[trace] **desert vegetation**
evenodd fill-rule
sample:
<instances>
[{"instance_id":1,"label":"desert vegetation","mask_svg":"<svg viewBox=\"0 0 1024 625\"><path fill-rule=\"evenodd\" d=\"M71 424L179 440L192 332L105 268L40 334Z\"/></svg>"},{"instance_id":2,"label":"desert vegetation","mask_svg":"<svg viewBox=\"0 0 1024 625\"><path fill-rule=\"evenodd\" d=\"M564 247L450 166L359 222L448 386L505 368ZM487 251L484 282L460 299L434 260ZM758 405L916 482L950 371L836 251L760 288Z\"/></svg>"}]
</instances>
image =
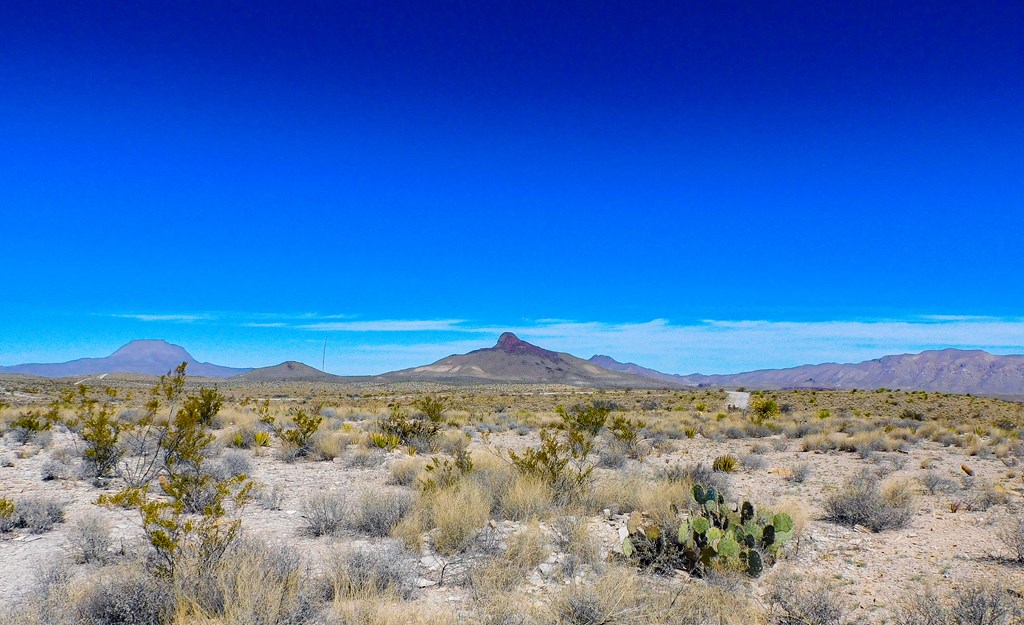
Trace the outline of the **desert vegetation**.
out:
<instances>
[{"instance_id":1,"label":"desert vegetation","mask_svg":"<svg viewBox=\"0 0 1024 625\"><path fill-rule=\"evenodd\" d=\"M0 621L25 624L562 623L802 623L1020 623L1024 586L1022 505L1024 405L988 398L884 390L753 392L741 408L723 390L657 391L514 385L451 388L421 383L358 385L212 382L189 378L183 366L157 381L143 376L109 376L100 386L18 377L0 379Z\"/></svg>"}]
</instances>

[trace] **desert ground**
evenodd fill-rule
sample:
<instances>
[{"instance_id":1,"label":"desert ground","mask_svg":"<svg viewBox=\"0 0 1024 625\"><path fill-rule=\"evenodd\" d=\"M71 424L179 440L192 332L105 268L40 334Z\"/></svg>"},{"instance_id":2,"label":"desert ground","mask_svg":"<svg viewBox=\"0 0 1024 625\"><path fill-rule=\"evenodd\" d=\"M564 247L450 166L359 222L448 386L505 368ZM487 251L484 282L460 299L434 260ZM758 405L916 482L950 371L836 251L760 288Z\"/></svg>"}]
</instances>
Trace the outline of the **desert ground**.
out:
<instances>
[{"instance_id":1,"label":"desert ground","mask_svg":"<svg viewBox=\"0 0 1024 625\"><path fill-rule=\"evenodd\" d=\"M0 623L346 623L805 623L974 623L995 625L1024 622L1023 404L990 398L897 391L606 390L534 385L455 387L421 384L242 383L186 378L177 390L150 377L110 375L104 379L58 380L12 376L0 378ZM753 505L742 526L758 526L748 546L738 522L744 501ZM696 560L685 555L685 545L706 545ZM698 518L711 518L713 528L697 535ZM729 515L734 520L713 536L714 522ZM698 502L712 487L721 499ZM781 537L771 544L766 524Z\"/></svg>"}]
</instances>

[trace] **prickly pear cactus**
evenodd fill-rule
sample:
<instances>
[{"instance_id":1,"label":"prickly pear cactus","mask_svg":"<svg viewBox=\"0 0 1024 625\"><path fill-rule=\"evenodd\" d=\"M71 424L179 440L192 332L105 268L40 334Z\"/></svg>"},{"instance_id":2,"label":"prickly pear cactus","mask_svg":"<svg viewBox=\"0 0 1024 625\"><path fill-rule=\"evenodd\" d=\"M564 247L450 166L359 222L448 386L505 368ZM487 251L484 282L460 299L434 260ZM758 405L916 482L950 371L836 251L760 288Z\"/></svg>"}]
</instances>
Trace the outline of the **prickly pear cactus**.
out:
<instances>
[{"instance_id":1,"label":"prickly pear cactus","mask_svg":"<svg viewBox=\"0 0 1024 625\"><path fill-rule=\"evenodd\" d=\"M740 569L756 577L775 562L781 551L781 545L791 538L794 527L793 519L788 514L782 513L771 516L760 512L749 501L733 507L727 505L723 496L715 489L694 485L692 494L697 507L673 506L672 510L677 520L671 525L659 524L639 513L631 514L627 522L628 536L623 540L622 551L624 556L655 572L670 574L678 568L698 577L703 576L709 567L725 566Z\"/></svg>"}]
</instances>

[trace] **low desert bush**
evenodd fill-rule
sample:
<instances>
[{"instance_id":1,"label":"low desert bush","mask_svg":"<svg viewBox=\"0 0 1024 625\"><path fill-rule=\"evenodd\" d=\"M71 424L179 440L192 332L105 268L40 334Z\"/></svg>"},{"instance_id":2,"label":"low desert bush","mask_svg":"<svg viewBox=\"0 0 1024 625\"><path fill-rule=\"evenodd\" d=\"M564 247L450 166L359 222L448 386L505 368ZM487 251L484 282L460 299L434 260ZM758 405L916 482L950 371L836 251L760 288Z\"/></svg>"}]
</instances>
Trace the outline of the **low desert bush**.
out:
<instances>
[{"instance_id":1,"label":"low desert bush","mask_svg":"<svg viewBox=\"0 0 1024 625\"><path fill-rule=\"evenodd\" d=\"M356 447L345 458L347 466L351 468L372 468L380 465L383 461L386 454L382 449L372 448Z\"/></svg>"},{"instance_id":2,"label":"low desert bush","mask_svg":"<svg viewBox=\"0 0 1024 625\"><path fill-rule=\"evenodd\" d=\"M1024 563L1024 518L1019 517L1015 517L1008 520L999 532L999 537L1010 553L1013 560L1019 563Z\"/></svg>"},{"instance_id":3,"label":"low desert bush","mask_svg":"<svg viewBox=\"0 0 1024 625\"><path fill-rule=\"evenodd\" d=\"M964 506L971 511L986 511L994 506L1006 504L1009 500L1005 490L997 487L988 480L982 480L972 477L965 477L963 485L968 494L963 499Z\"/></svg>"},{"instance_id":4,"label":"low desert bush","mask_svg":"<svg viewBox=\"0 0 1024 625\"><path fill-rule=\"evenodd\" d=\"M1024 603L1015 591L997 582L975 582L958 586L942 596L933 589L907 593L904 599L895 606L892 612L892 625L1018 625L1024 618Z\"/></svg>"},{"instance_id":5,"label":"low desert bush","mask_svg":"<svg viewBox=\"0 0 1024 625\"><path fill-rule=\"evenodd\" d=\"M598 466L602 468L613 469L622 468L626 464L628 457L626 447L615 441L602 446L599 452Z\"/></svg>"},{"instance_id":6,"label":"low desert bush","mask_svg":"<svg viewBox=\"0 0 1024 625\"><path fill-rule=\"evenodd\" d=\"M374 537L385 537L390 535L393 530L410 510L412 506L412 496L407 492L396 490L366 490L360 494L347 520L348 527L356 531Z\"/></svg>"},{"instance_id":7,"label":"low desert bush","mask_svg":"<svg viewBox=\"0 0 1024 625\"><path fill-rule=\"evenodd\" d=\"M841 625L848 622L845 616L849 611L849 607L843 604L835 587L823 580L794 574L788 571L779 571L772 578L765 598L765 602L773 619L773 623L780 625Z\"/></svg>"},{"instance_id":8,"label":"low desert bush","mask_svg":"<svg viewBox=\"0 0 1024 625\"><path fill-rule=\"evenodd\" d=\"M253 471L253 464L248 454L239 450L227 450L222 454L218 460L218 466L215 473L219 479L230 479L228 478L244 475L251 475Z\"/></svg>"},{"instance_id":9,"label":"low desert bush","mask_svg":"<svg viewBox=\"0 0 1024 625\"><path fill-rule=\"evenodd\" d=\"M955 481L942 475L938 472L930 469L919 478L926 491L930 494L949 493L957 490L957 485Z\"/></svg>"},{"instance_id":10,"label":"low desert bush","mask_svg":"<svg viewBox=\"0 0 1024 625\"><path fill-rule=\"evenodd\" d=\"M17 502L15 508L15 526L28 529L30 533L37 534L46 532L52 529L54 525L64 521L64 509L67 503L51 498L32 498Z\"/></svg>"},{"instance_id":11,"label":"low desert bush","mask_svg":"<svg viewBox=\"0 0 1024 625\"><path fill-rule=\"evenodd\" d=\"M826 498L824 505L826 520L849 526L862 525L876 532L907 527L913 515L914 499L913 492L906 483L895 482L883 487L873 473L865 471L845 483L839 491Z\"/></svg>"},{"instance_id":12,"label":"low desert bush","mask_svg":"<svg viewBox=\"0 0 1024 625\"><path fill-rule=\"evenodd\" d=\"M740 463L744 470L755 471L762 470L767 467L767 461L761 456L754 454L745 454L740 457Z\"/></svg>"},{"instance_id":13,"label":"low desert bush","mask_svg":"<svg viewBox=\"0 0 1024 625\"><path fill-rule=\"evenodd\" d=\"M803 483L808 479L811 473L811 466L807 463L798 463L792 467L790 472L786 479L796 483Z\"/></svg>"},{"instance_id":14,"label":"low desert bush","mask_svg":"<svg viewBox=\"0 0 1024 625\"><path fill-rule=\"evenodd\" d=\"M344 494L339 492L323 492L314 494L305 500L303 504L303 513L305 521L305 531L312 537L337 534L345 525L347 510L347 500Z\"/></svg>"},{"instance_id":15,"label":"low desert bush","mask_svg":"<svg viewBox=\"0 0 1024 625\"><path fill-rule=\"evenodd\" d=\"M68 547L74 560L79 563L103 563L109 560L112 541L110 524L96 515L82 517L72 524L68 533Z\"/></svg>"},{"instance_id":16,"label":"low desert bush","mask_svg":"<svg viewBox=\"0 0 1024 625\"><path fill-rule=\"evenodd\" d=\"M267 510L280 510L284 501L284 489L278 485L270 487L263 485L257 490L257 498L260 504Z\"/></svg>"},{"instance_id":17,"label":"low desert bush","mask_svg":"<svg viewBox=\"0 0 1024 625\"><path fill-rule=\"evenodd\" d=\"M53 458L49 458L42 463L40 471L41 479L45 481L68 479L73 473L72 467L57 459Z\"/></svg>"},{"instance_id":18,"label":"low desert bush","mask_svg":"<svg viewBox=\"0 0 1024 625\"><path fill-rule=\"evenodd\" d=\"M171 585L157 578L138 566L129 565L104 571L94 582L85 589L74 611L81 615L81 622L90 625L150 625L169 622L175 606L174 593Z\"/></svg>"}]
</instances>

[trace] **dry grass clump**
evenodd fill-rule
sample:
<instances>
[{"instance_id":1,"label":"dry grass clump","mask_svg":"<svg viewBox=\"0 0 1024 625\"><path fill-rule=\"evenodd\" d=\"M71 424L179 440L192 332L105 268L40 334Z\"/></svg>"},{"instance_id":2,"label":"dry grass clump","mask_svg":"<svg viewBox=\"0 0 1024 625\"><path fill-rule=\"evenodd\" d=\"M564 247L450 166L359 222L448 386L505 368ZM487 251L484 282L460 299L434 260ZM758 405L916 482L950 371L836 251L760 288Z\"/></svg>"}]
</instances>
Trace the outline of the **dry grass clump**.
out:
<instances>
[{"instance_id":1,"label":"dry grass clump","mask_svg":"<svg viewBox=\"0 0 1024 625\"><path fill-rule=\"evenodd\" d=\"M709 622L718 625L756 625L763 622L761 612L750 598L702 583L688 584L681 588L674 588L657 579L641 576L631 570L613 567L592 582L572 583L551 599L551 618L545 621L565 625L596 625L605 624L628 625L704 625Z\"/></svg>"},{"instance_id":2,"label":"dry grass clump","mask_svg":"<svg viewBox=\"0 0 1024 625\"><path fill-rule=\"evenodd\" d=\"M913 515L914 493L906 482L894 482L884 487L880 486L878 477L873 472L863 471L843 485L839 491L826 498L824 505L826 520L849 526L862 525L876 532L907 527Z\"/></svg>"},{"instance_id":3,"label":"dry grass clump","mask_svg":"<svg viewBox=\"0 0 1024 625\"><path fill-rule=\"evenodd\" d=\"M498 556L491 559L471 572L470 581L476 597L483 597L497 593L507 592L515 588L539 565L545 561L550 551L550 543L546 535L536 524L532 524L509 537L507 549Z\"/></svg>"},{"instance_id":4,"label":"dry grass clump","mask_svg":"<svg viewBox=\"0 0 1024 625\"><path fill-rule=\"evenodd\" d=\"M628 473L614 473L600 477L595 482L589 496L588 507L591 511L599 512L608 508L613 514L630 512L641 509L644 504L641 493L648 481L638 473L630 472Z\"/></svg>"},{"instance_id":5,"label":"dry grass clump","mask_svg":"<svg viewBox=\"0 0 1024 625\"><path fill-rule=\"evenodd\" d=\"M259 623L269 625L290 625L309 622L324 596L318 584L313 583L298 558L282 549L265 544L244 540L233 544L217 562L185 560L175 570L172 577L154 575L140 562L103 567L82 578L72 577L69 570L61 567L45 570L40 576L36 591L8 621L22 625L244 625Z\"/></svg>"},{"instance_id":6,"label":"dry grass clump","mask_svg":"<svg viewBox=\"0 0 1024 625\"><path fill-rule=\"evenodd\" d=\"M550 512L554 502L555 494L548 483L536 476L524 475L516 475L506 489L498 495L497 500L499 510L502 516L508 519L520 521L543 518Z\"/></svg>"},{"instance_id":7,"label":"dry grass clump","mask_svg":"<svg viewBox=\"0 0 1024 625\"><path fill-rule=\"evenodd\" d=\"M615 514L636 511L642 511L657 518L671 514L671 507L684 505L691 497L692 483L687 476L666 477L662 472L653 481L638 473L608 475L596 481L586 506L592 511L599 512L606 509ZM713 483L720 483L724 481L716 478Z\"/></svg>"},{"instance_id":8,"label":"dry grass clump","mask_svg":"<svg viewBox=\"0 0 1024 625\"><path fill-rule=\"evenodd\" d=\"M830 433L817 433L804 437L802 441L802 450L805 452L822 452L834 450L838 448L838 444L834 436Z\"/></svg>"},{"instance_id":9,"label":"dry grass clump","mask_svg":"<svg viewBox=\"0 0 1024 625\"><path fill-rule=\"evenodd\" d=\"M313 434L310 440L310 445L312 449L310 456L324 460L330 460L336 458L341 457L349 446L357 440L359 434L348 431L333 431L324 429L320 429Z\"/></svg>"},{"instance_id":10,"label":"dry grass clump","mask_svg":"<svg viewBox=\"0 0 1024 625\"><path fill-rule=\"evenodd\" d=\"M434 548L442 554L451 555L464 551L472 544L477 532L489 519L491 508L491 500L489 494L478 484L469 480L463 480L453 487L437 491L421 497L420 501L425 503L427 516L433 528L432 537Z\"/></svg>"},{"instance_id":11,"label":"dry grass clump","mask_svg":"<svg viewBox=\"0 0 1024 625\"><path fill-rule=\"evenodd\" d=\"M403 486L409 486L415 483L417 478L423 470L427 463L424 459L416 456L408 456L393 461L388 465L389 473L388 483Z\"/></svg>"},{"instance_id":12,"label":"dry grass clump","mask_svg":"<svg viewBox=\"0 0 1024 625\"><path fill-rule=\"evenodd\" d=\"M357 598L339 599L334 602L325 625L456 625L460 622L454 612L437 608L425 603L405 602L374 597L374 598Z\"/></svg>"},{"instance_id":13,"label":"dry grass clump","mask_svg":"<svg viewBox=\"0 0 1024 625\"><path fill-rule=\"evenodd\" d=\"M187 566L176 572L174 581L176 605L174 625L201 623L230 625L254 623L265 623L269 625L290 625L309 621L323 598L323 588L310 575L302 561L291 549L254 540L241 540L232 545L212 571L205 566Z\"/></svg>"},{"instance_id":14,"label":"dry grass clump","mask_svg":"<svg viewBox=\"0 0 1024 625\"><path fill-rule=\"evenodd\" d=\"M403 549L399 543L390 541L372 546L360 546L347 549L337 553L329 571L329 575L335 598L378 598L409 599L416 593L415 574L415 563L412 555Z\"/></svg>"},{"instance_id":15,"label":"dry grass clump","mask_svg":"<svg viewBox=\"0 0 1024 625\"><path fill-rule=\"evenodd\" d=\"M433 451L453 455L459 451L466 448L470 441L470 437L459 430L455 429L448 429L437 434L431 441L431 446Z\"/></svg>"},{"instance_id":16,"label":"dry grass clump","mask_svg":"<svg viewBox=\"0 0 1024 625\"><path fill-rule=\"evenodd\" d=\"M560 551L566 554L569 558L562 567L571 569L580 564L592 565L598 562L600 555L600 546L591 529L587 518L578 516L565 516L557 519L553 524L555 543ZM566 576L572 576L572 570L565 570Z\"/></svg>"}]
</instances>

